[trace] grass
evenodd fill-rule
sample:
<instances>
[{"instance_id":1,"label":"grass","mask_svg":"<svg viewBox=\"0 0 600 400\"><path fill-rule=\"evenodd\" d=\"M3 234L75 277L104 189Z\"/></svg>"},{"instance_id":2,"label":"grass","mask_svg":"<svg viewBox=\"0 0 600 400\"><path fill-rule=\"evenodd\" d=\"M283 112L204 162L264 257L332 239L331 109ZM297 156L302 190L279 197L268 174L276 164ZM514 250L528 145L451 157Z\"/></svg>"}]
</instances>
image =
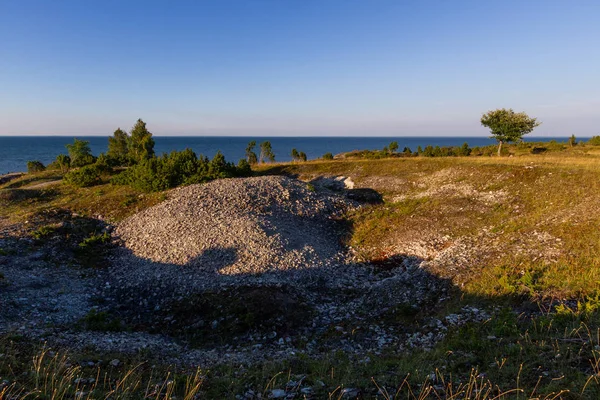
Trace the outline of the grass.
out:
<instances>
[{"instance_id":1,"label":"grass","mask_svg":"<svg viewBox=\"0 0 600 400\"><path fill-rule=\"evenodd\" d=\"M88 188L78 188L65 184L61 181L56 182L50 187L42 189L28 189L28 186L46 182L50 179L62 178L55 172L44 172L32 175L27 174L0 187L0 217L8 218L14 222L28 221L31 217L49 210L61 209L68 210L79 215L95 217L100 216L104 219L111 222L117 222L138 211L161 201L165 198L163 193L146 194L126 186L115 186L104 180L102 184Z\"/></svg>"},{"instance_id":2,"label":"grass","mask_svg":"<svg viewBox=\"0 0 600 400\"><path fill-rule=\"evenodd\" d=\"M29 398L74 398L77 391L86 393L82 398L233 398L250 390L267 398L273 389L285 388L292 381L299 387L312 387L315 398L334 399L347 398L343 389L359 389L363 398L404 399L600 399L600 179L600 148L584 146L563 149L561 144L533 144L547 149L539 154L531 154L532 146L511 146L512 157L396 158L392 159L319 161L258 166L256 174L289 174L309 181L321 175L348 176L360 187L371 187L384 195L384 204L370 205L348 215L353 230L346 241L363 260L388 260L417 253L433 276L452 279L455 285L450 298L442 308L422 311L403 304L386 316L391 327L412 325L425 331L429 318L441 319L467 306L488 310L489 319L450 327L445 337L430 348L391 349L358 360L339 351L312 358L301 353L283 360L270 360L247 366L224 363L208 369L170 369L157 362L156 370L144 363L150 355L119 356L124 365L116 369L106 365L91 369L72 362L90 355L49 350L5 336L0 343L0 380L9 382L0 388L0 400L28 394ZM104 185L79 190L58 183L52 196L32 196L19 193L0 196L0 215L21 222L45 210L57 208L92 216L100 214L115 222L164 198L164 194L144 195L129 188ZM221 326L232 333L271 319L270 311L244 301L230 304L239 318ZM84 329L112 330L119 322L98 312L83 319ZM179 308L180 329L191 335L187 322L196 319L197 307L183 302ZM7 191L25 189L37 183L34 176L12 181ZM93 249L106 239L94 232L80 243ZM197 306L207 308L220 302L209 297L197 300ZM41 238L52 235L51 226L42 225L35 231ZM96 377L94 383L75 384L80 377ZM207 321L218 318L219 309L214 308ZM457 257L445 263L443 253ZM274 297L267 291L257 298Z\"/></svg>"}]
</instances>

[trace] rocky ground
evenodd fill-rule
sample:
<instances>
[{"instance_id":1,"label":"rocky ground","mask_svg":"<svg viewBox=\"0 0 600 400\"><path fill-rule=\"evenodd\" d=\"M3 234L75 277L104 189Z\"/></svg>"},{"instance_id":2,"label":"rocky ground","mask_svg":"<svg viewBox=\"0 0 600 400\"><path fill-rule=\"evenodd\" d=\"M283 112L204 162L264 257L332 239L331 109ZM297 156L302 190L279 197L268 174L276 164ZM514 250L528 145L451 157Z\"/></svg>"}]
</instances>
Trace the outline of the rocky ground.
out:
<instances>
[{"instance_id":1,"label":"rocky ground","mask_svg":"<svg viewBox=\"0 0 600 400\"><path fill-rule=\"evenodd\" d=\"M427 261L415 254L388 259L384 265L359 262L342 240L347 231L344 214L361 206L357 194L343 188L351 184L347 179L324 179L312 185L282 176L224 180L172 190L166 201L132 216L113 228L100 220L64 213L50 213L21 225L3 222L0 243L0 300L1 304L0 329L71 348L131 354L142 350L169 362L207 366L221 362L251 363L265 359L281 359L303 353L314 357L340 350L363 361L367 354L379 354L385 351L400 352L413 346L430 347L451 328L471 320L484 320L487 313L472 307L441 319L424 316L418 330L413 326L386 326L385 321L395 313L411 316L424 309L434 310L447 299L450 282L433 276L420 266ZM91 233L99 243L80 246ZM109 232L111 244L102 244Z\"/></svg>"}]
</instances>

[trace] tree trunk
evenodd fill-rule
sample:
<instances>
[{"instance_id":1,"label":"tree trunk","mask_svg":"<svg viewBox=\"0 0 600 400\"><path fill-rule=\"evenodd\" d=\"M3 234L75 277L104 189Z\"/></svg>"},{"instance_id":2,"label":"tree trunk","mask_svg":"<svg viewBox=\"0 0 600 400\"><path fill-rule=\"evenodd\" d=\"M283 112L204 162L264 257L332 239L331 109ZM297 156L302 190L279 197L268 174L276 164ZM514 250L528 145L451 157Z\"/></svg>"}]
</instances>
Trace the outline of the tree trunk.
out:
<instances>
[{"instance_id":1,"label":"tree trunk","mask_svg":"<svg viewBox=\"0 0 600 400\"><path fill-rule=\"evenodd\" d=\"M501 151L503 142L502 141L498 141L499 145L498 143L498 150L497 154L500 158L501 154Z\"/></svg>"}]
</instances>

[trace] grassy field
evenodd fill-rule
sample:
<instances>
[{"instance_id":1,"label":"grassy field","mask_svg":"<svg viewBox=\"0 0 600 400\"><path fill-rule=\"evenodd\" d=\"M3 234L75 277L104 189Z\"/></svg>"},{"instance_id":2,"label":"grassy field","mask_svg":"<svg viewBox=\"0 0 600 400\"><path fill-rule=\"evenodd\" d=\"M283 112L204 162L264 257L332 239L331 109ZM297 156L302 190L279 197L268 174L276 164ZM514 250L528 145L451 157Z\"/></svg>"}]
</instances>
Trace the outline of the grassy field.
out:
<instances>
[{"instance_id":1,"label":"grassy field","mask_svg":"<svg viewBox=\"0 0 600 400\"><path fill-rule=\"evenodd\" d=\"M200 371L147 365L145 356L122 358L120 366L102 365L84 366L76 361L91 359L91 354L51 353L13 333L0 339L0 400L19 397L30 390L30 398L235 398L251 390L265 398L275 389L299 381L316 389L311 398L361 398L401 399L493 399L497 398L600 399L600 148L581 147L535 155L515 147L513 157L394 158L371 160L344 160L266 165L256 168L256 174L288 174L310 182L322 176L349 176L357 187L374 189L383 195L384 203L367 206L347 216L351 229L346 242L362 261L386 261L417 255L430 275L453 281L452 297L441 309L421 310L414 315L390 314L390 324L423 324L432 316L442 318L468 306L486 310L490 318L458 327L432 348L369 356L369 362L359 363L343 354L326 354L320 359L303 358L244 367L228 365ZM142 194L126 187L106 184L79 190L55 181L61 176L48 172L11 181L0 190L0 227L27 221L23 234L39 229L47 210L62 209L115 222L164 198L164 194Z\"/></svg>"}]
</instances>

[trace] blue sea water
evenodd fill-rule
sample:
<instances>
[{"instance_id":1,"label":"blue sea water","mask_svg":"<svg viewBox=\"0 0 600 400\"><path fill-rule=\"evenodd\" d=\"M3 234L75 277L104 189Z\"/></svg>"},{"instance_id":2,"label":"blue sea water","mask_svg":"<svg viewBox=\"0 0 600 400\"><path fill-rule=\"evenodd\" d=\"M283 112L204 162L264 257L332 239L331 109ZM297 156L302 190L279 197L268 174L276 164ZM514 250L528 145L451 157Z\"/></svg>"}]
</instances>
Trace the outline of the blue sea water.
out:
<instances>
[{"instance_id":1,"label":"blue sea water","mask_svg":"<svg viewBox=\"0 0 600 400\"><path fill-rule=\"evenodd\" d=\"M221 151L228 161L236 162L244 156L245 148L250 140L255 140L259 143L267 139L271 142L277 161L291 161L290 153L292 148L305 152L309 159L319 158L324 154L330 152L334 154L355 150L372 149L381 149L392 141L397 141L401 150L406 146L414 151L419 146L459 146L466 142L472 147L493 144L493 140L486 137L213 137L201 136L191 137L155 136L155 154L190 148L197 153L212 158L217 151ZM38 160L46 165L55 159L58 154L67 154L65 145L73 142L74 137L60 136L0 136L0 174L11 172L26 171L27 161ZM108 141L107 137L91 136L89 137L78 137L78 139L89 141L93 154L97 155L107 150ZM551 138L527 138L532 141L539 140L547 140ZM554 138L565 142L568 138Z\"/></svg>"}]
</instances>

